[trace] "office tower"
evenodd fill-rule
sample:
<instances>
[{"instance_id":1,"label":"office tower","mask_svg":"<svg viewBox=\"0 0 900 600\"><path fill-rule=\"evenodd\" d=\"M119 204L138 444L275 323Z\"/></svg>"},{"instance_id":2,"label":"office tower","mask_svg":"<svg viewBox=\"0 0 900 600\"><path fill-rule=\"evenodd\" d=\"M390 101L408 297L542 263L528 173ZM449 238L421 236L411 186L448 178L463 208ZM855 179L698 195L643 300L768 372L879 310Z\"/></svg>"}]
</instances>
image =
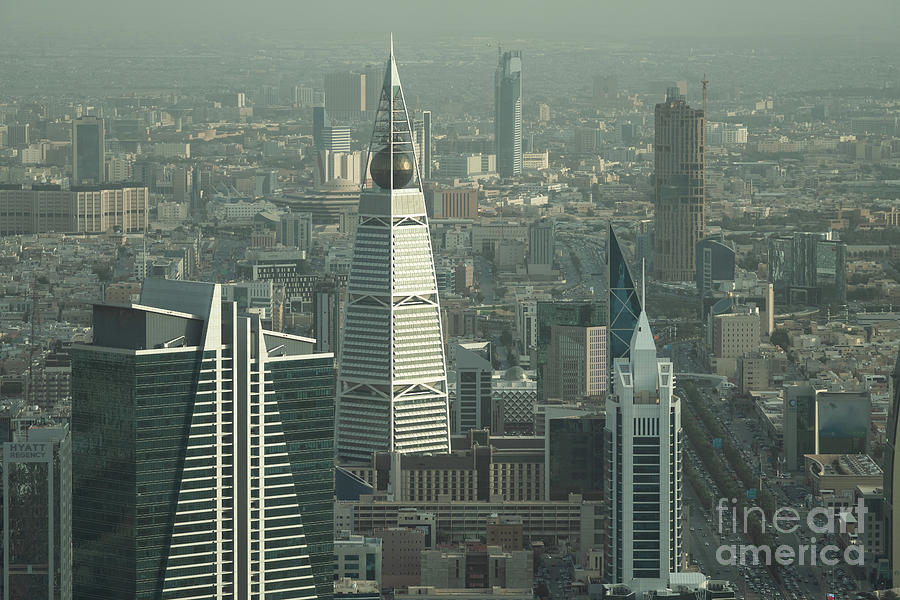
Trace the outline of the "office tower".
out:
<instances>
[{"instance_id":1,"label":"office tower","mask_svg":"<svg viewBox=\"0 0 900 600\"><path fill-rule=\"evenodd\" d=\"M815 454L864 454L868 452L868 437L871 426L871 400L869 392L840 392L816 391L816 419L815 423L816 439Z\"/></svg>"},{"instance_id":2,"label":"office tower","mask_svg":"<svg viewBox=\"0 0 900 600\"><path fill-rule=\"evenodd\" d=\"M30 125L26 123L27 124L11 124L7 126L6 135L4 139L4 145L7 147L16 148L20 148L28 146L30 142Z\"/></svg>"},{"instance_id":3,"label":"office tower","mask_svg":"<svg viewBox=\"0 0 900 600\"><path fill-rule=\"evenodd\" d=\"M330 353L337 357L340 353L340 330L343 312L343 296L345 292L344 286L334 277L327 277L318 283L314 292L314 321L316 345L316 351Z\"/></svg>"},{"instance_id":4,"label":"office tower","mask_svg":"<svg viewBox=\"0 0 900 600\"><path fill-rule=\"evenodd\" d=\"M105 152L104 124L101 118L90 116L86 116L73 121L72 153L73 175L72 182L76 185L85 183L98 184L104 182Z\"/></svg>"},{"instance_id":5,"label":"office tower","mask_svg":"<svg viewBox=\"0 0 900 600\"><path fill-rule=\"evenodd\" d=\"M322 146L324 150L330 151L336 153L348 153L351 149L351 134L349 126L337 126L333 125L325 128L322 132Z\"/></svg>"},{"instance_id":6,"label":"office tower","mask_svg":"<svg viewBox=\"0 0 900 600\"><path fill-rule=\"evenodd\" d=\"M885 493L887 522L885 529L886 533L890 571L894 586L900 585L900 514L894 508L900 509L900 457L897 452L900 447L900 352L892 374L893 384L893 398L886 429L886 435L887 445L885 449L884 487Z\"/></svg>"},{"instance_id":7,"label":"office tower","mask_svg":"<svg viewBox=\"0 0 900 600\"><path fill-rule=\"evenodd\" d=\"M846 300L847 279L846 270L846 244L837 239L833 233L798 233L790 235L776 236L769 239L768 252L769 277L774 286L775 300L780 303L813 305L826 304L844 304Z\"/></svg>"},{"instance_id":8,"label":"office tower","mask_svg":"<svg viewBox=\"0 0 900 600\"><path fill-rule=\"evenodd\" d=\"M682 476L681 471L682 434L680 401L674 394L674 367L669 359L659 359L645 310L640 315L630 345L630 356L614 360L613 392L606 401L606 418L608 537L606 573L611 583L622 583L641 591L665 588L669 573L680 571L682 522L681 505Z\"/></svg>"},{"instance_id":9,"label":"office tower","mask_svg":"<svg viewBox=\"0 0 900 600\"><path fill-rule=\"evenodd\" d=\"M652 273L654 264L653 255L653 219L644 219L638 222L638 230L635 241L634 262L635 265L641 265L642 270Z\"/></svg>"},{"instance_id":10,"label":"office tower","mask_svg":"<svg viewBox=\"0 0 900 600\"><path fill-rule=\"evenodd\" d=\"M67 426L31 426L22 437L3 444L2 475L3 491L3 597L12 600L30 600L36 598L68 600L72 598L71 508L72 494L72 470L71 437Z\"/></svg>"},{"instance_id":11,"label":"office tower","mask_svg":"<svg viewBox=\"0 0 900 600\"><path fill-rule=\"evenodd\" d=\"M418 171L424 180L424 166L425 154L424 150L425 138L425 125L424 120L415 120L413 123L413 137L417 162Z\"/></svg>"},{"instance_id":12,"label":"office tower","mask_svg":"<svg viewBox=\"0 0 900 600\"><path fill-rule=\"evenodd\" d=\"M364 74L343 71L327 73L324 77L325 107L332 116L339 119L359 118L366 109L366 78Z\"/></svg>"},{"instance_id":13,"label":"office tower","mask_svg":"<svg viewBox=\"0 0 900 600\"><path fill-rule=\"evenodd\" d=\"M324 130L331 127L331 122L325 107L323 106L313 107L313 144L315 149L318 150L325 149L324 142Z\"/></svg>"},{"instance_id":14,"label":"office tower","mask_svg":"<svg viewBox=\"0 0 900 600\"><path fill-rule=\"evenodd\" d=\"M433 175L433 148L432 125L432 111L423 111L422 117L424 137L423 148L423 157L421 161L423 166L422 173L422 177L426 180L431 180Z\"/></svg>"},{"instance_id":15,"label":"office tower","mask_svg":"<svg viewBox=\"0 0 900 600\"><path fill-rule=\"evenodd\" d=\"M455 349L456 394L455 405L455 422L454 433L459 434L465 433L472 429L480 429L491 428L492 377L493 371L491 360L491 342L458 343Z\"/></svg>"},{"instance_id":16,"label":"office tower","mask_svg":"<svg viewBox=\"0 0 900 600\"><path fill-rule=\"evenodd\" d=\"M239 317L235 303L222 303L222 286L215 284L146 279L138 306L93 306L93 344L73 347L73 508L72 517L74 597L81 599L132 598L331 598L333 574L333 357L313 353L314 340L264 330L257 316Z\"/></svg>"},{"instance_id":17,"label":"office tower","mask_svg":"<svg viewBox=\"0 0 900 600\"><path fill-rule=\"evenodd\" d=\"M336 415L336 451L344 459L366 460L372 452L390 450L405 453L447 452L449 448L449 426L446 375L439 302L432 249L420 176L417 170L410 122L392 48L387 64L370 148L372 187L364 189L360 196L358 220L348 284L348 295L342 339Z\"/></svg>"},{"instance_id":18,"label":"office tower","mask_svg":"<svg viewBox=\"0 0 900 600\"><path fill-rule=\"evenodd\" d=\"M203 179L205 178L208 184L209 172L202 172L199 167L194 166L191 170L190 181L190 194L189 198L190 206L190 212L193 219L198 222L204 219L206 211L205 208L205 201L203 189Z\"/></svg>"},{"instance_id":19,"label":"office tower","mask_svg":"<svg viewBox=\"0 0 900 600\"><path fill-rule=\"evenodd\" d=\"M798 383L784 386L784 401L783 410L784 414L783 439L785 462L785 466L788 471L796 471L802 464L804 454L814 454L817 436L815 423L816 411L816 389L809 383Z\"/></svg>"},{"instance_id":20,"label":"office tower","mask_svg":"<svg viewBox=\"0 0 900 600\"><path fill-rule=\"evenodd\" d=\"M538 365L537 374L537 382L538 398L543 399L548 398L546 371L552 346L554 326L568 326L586 329L605 326L605 317L606 309L602 302L594 301L558 301L537 301L536 306L536 334L534 356L531 364Z\"/></svg>"},{"instance_id":21,"label":"office tower","mask_svg":"<svg viewBox=\"0 0 900 600\"><path fill-rule=\"evenodd\" d=\"M705 190L704 163L705 141L705 116L702 110L693 109L688 106L683 95L675 88L669 88L665 103L657 104L655 108L655 171L654 176L655 198L655 277L662 281L690 281L695 278L696 244L705 235Z\"/></svg>"},{"instance_id":22,"label":"office tower","mask_svg":"<svg viewBox=\"0 0 900 600\"><path fill-rule=\"evenodd\" d=\"M193 168L176 167L173 172L172 179L173 201L176 202L189 204L191 199L192 187L192 182Z\"/></svg>"},{"instance_id":23,"label":"office tower","mask_svg":"<svg viewBox=\"0 0 900 600\"><path fill-rule=\"evenodd\" d=\"M286 213L281 216L278 232L278 239L281 244L288 247L300 249L309 254L312 246L312 213Z\"/></svg>"},{"instance_id":24,"label":"office tower","mask_svg":"<svg viewBox=\"0 0 900 600\"><path fill-rule=\"evenodd\" d=\"M612 226L609 226L606 259L608 268L609 297L608 304L608 353L610 374L613 373L612 364L616 358L629 358L631 340L642 307L630 269Z\"/></svg>"},{"instance_id":25,"label":"office tower","mask_svg":"<svg viewBox=\"0 0 900 600\"><path fill-rule=\"evenodd\" d=\"M720 236L707 237L698 242L696 252L696 282L698 291L702 293L711 290L714 281L727 281L734 280L735 266L735 250L734 243L725 240Z\"/></svg>"},{"instance_id":26,"label":"office tower","mask_svg":"<svg viewBox=\"0 0 900 600\"><path fill-rule=\"evenodd\" d=\"M495 149L497 157L497 170L502 178L514 177L520 175L522 171L522 51L508 51L500 54L499 62L495 75Z\"/></svg>"},{"instance_id":27,"label":"office tower","mask_svg":"<svg viewBox=\"0 0 900 600\"><path fill-rule=\"evenodd\" d=\"M542 219L533 223L529 227L529 248L528 263L529 273L535 267L548 273L552 267L554 256L554 221L551 219Z\"/></svg>"},{"instance_id":28,"label":"office tower","mask_svg":"<svg viewBox=\"0 0 900 600\"><path fill-rule=\"evenodd\" d=\"M266 84L264 84L259 87L254 95L254 103L261 106L275 106L280 104L280 90L278 86Z\"/></svg>"},{"instance_id":29,"label":"office tower","mask_svg":"<svg viewBox=\"0 0 900 600\"><path fill-rule=\"evenodd\" d=\"M545 395L541 400L558 399L568 403L588 401L602 403L608 389L607 348L607 328L603 326L575 326L553 325L551 329L551 340L546 363L541 366L545 371L543 379L543 391Z\"/></svg>"},{"instance_id":30,"label":"office tower","mask_svg":"<svg viewBox=\"0 0 900 600\"><path fill-rule=\"evenodd\" d=\"M363 74L365 78L365 104L366 118L373 118L376 110L377 110L380 98L382 78L383 75L382 66L378 64L371 64L365 66L363 70Z\"/></svg>"},{"instance_id":31,"label":"office tower","mask_svg":"<svg viewBox=\"0 0 900 600\"><path fill-rule=\"evenodd\" d=\"M567 499L570 493L581 494L585 500L603 500L604 494L605 476L605 417L604 413L584 415L554 415L552 409L546 413L545 437L545 483L546 500L554 501Z\"/></svg>"}]
</instances>

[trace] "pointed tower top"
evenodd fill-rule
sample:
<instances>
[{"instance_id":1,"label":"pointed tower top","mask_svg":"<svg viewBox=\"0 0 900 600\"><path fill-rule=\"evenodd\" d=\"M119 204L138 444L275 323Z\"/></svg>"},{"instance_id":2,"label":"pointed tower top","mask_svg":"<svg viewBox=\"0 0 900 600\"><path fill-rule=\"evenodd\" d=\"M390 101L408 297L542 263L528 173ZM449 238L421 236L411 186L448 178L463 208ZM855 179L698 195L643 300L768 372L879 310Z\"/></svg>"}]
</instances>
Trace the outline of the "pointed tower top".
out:
<instances>
[{"instance_id":1,"label":"pointed tower top","mask_svg":"<svg viewBox=\"0 0 900 600\"><path fill-rule=\"evenodd\" d=\"M407 188L418 188L421 192L421 179L418 172L412 135L412 129L394 55L393 38L391 33L390 40L390 51L376 113L374 130L369 150L370 173L375 184L382 190L395 190Z\"/></svg>"},{"instance_id":2,"label":"pointed tower top","mask_svg":"<svg viewBox=\"0 0 900 600\"><path fill-rule=\"evenodd\" d=\"M638 318L638 322L633 334L631 342L631 356L634 357L636 350L653 350L655 355L656 348L652 332L646 312L642 310Z\"/></svg>"}]
</instances>

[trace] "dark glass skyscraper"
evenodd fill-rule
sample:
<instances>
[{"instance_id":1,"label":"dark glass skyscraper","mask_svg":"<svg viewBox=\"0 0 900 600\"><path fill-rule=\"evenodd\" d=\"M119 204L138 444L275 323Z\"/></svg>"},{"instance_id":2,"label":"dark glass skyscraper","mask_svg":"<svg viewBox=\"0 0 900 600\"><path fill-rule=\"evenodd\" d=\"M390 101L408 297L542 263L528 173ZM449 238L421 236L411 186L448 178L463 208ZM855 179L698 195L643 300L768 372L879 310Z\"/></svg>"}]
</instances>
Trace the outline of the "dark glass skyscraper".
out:
<instances>
[{"instance_id":1,"label":"dark glass skyscraper","mask_svg":"<svg viewBox=\"0 0 900 600\"><path fill-rule=\"evenodd\" d=\"M605 414L598 415L568 416L548 419L545 444L548 449L548 463L546 467L549 480L548 488L549 500L566 500L571 492L581 494L587 500L604 500L605 456L604 440Z\"/></svg>"},{"instance_id":2,"label":"dark glass skyscraper","mask_svg":"<svg viewBox=\"0 0 900 600\"><path fill-rule=\"evenodd\" d=\"M99 184L105 181L105 137L103 120L96 117L89 116L73 120L73 135L72 139L73 157L73 174L72 183L76 185L85 183L94 184Z\"/></svg>"},{"instance_id":3,"label":"dark glass skyscraper","mask_svg":"<svg viewBox=\"0 0 900 600\"><path fill-rule=\"evenodd\" d=\"M507 51L500 54L499 64L495 73L495 139L497 170L502 178L513 177L522 173L522 51Z\"/></svg>"},{"instance_id":4,"label":"dark glass skyscraper","mask_svg":"<svg viewBox=\"0 0 900 600\"><path fill-rule=\"evenodd\" d=\"M259 597L285 599L331 598L333 576L333 366L330 354L312 354L314 340L263 330L257 317L239 317L235 303L223 303L220 285L163 280L145 280L139 306L95 306L93 343L73 348L73 556L74 598L190 599Z\"/></svg>"},{"instance_id":5,"label":"dark glass skyscraper","mask_svg":"<svg viewBox=\"0 0 900 600\"><path fill-rule=\"evenodd\" d=\"M769 239L768 252L768 260L770 279L774 286L775 300L782 303L815 305L824 304L842 304L846 302L847 279L846 272L846 245L829 233L806 233L796 232L788 236L774 236Z\"/></svg>"},{"instance_id":6,"label":"dark glass skyscraper","mask_svg":"<svg viewBox=\"0 0 900 600\"><path fill-rule=\"evenodd\" d=\"M608 330L609 334L608 351L610 371L612 374L612 364L616 358L629 358L630 342L642 309L641 302L636 290L634 280L613 228L610 225L608 235L607 262L609 287L608 318Z\"/></svg>"},{"instance_id":7,"label":"dark glass skyscraper","mask_svg":"<svg viewBox=\"0 0 900 600\"><path fill-rule=\"evenodd\" d=\"M711 289L713 281L733 280L735 269L735 251L733 242L727 241L720 236L705 238L698 243L696 250L696 281L698 291L702 293Z\"/></svg>"}]
</instances>

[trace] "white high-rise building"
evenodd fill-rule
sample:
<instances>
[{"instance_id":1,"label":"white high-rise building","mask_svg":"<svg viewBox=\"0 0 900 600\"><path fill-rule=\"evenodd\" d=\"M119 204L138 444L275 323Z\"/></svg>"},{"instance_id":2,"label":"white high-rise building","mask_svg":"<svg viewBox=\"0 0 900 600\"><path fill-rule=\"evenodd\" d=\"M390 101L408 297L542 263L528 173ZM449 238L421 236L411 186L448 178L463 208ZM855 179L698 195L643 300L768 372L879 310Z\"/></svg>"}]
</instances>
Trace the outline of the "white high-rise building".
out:
<instances>
[{"instance_id":1,"label":"white high-rise building","mask_svg":"<svg viewBox=\"0 0 900 600\"><path fill-rule=\"evenodd\" d=\"M449 451L449 417L446 372L437 285L421 178L417 164L411 126L392 48L377 108L373 138L370 146L372 187L362 190L350 273L339 368L336 414L336 451L340 459L367 461L373 451L396 451L400 453L440 453Z\"/></svg>"},{"instance_id":2,"label":"white high-rise building","mask_svg":"<svg viewBox=\"0 0 900 600\"><path fill-rule=\"evenodd\" d=\"M682 520L682 434L680 401L674 394L674 369L670 360L657 358L656 348L646 314L642 310L630 343L630 357L614 359L613 393L608 397L606 428L608 458L607 503L609 511L607 561L607 571L611 582L627 584L634 590L643 591L666 588L669 573L680 571Z\"/></svg>"}]
</instances>

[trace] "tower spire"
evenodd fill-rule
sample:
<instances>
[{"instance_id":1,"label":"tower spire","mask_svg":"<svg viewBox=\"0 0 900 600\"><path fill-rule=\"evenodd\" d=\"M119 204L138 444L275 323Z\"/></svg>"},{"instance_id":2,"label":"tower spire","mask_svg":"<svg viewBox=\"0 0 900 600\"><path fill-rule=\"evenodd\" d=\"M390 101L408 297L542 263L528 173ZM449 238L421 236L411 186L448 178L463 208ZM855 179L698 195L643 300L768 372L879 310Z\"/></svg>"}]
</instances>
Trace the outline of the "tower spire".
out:
<instances>
[{"instance_id":1,"label":"tower spire","mask_svg":"<svg viewBox=\"0 0 900 600\"><path fill-rule=\"evenodd\" d=\"M421 188L421 178L417 167L410 120L395 59L393 45L393 34L390 38L390 51L376 113L374 129L369 149L367 164L371 164L370 173L375 184L382 190L392 190L408 188Z\"/></svg>"},{"instance_id":2,"label":"tower spire","mask_svg":"<svg viewBox=\"0 0 900 600\"><path fill-rule=\"evenodd\" d=\"M641 307L646 306L646 260L642 257L642 273L641 282L642 286L641 295Z\"/></svg>"}]
</instances>

